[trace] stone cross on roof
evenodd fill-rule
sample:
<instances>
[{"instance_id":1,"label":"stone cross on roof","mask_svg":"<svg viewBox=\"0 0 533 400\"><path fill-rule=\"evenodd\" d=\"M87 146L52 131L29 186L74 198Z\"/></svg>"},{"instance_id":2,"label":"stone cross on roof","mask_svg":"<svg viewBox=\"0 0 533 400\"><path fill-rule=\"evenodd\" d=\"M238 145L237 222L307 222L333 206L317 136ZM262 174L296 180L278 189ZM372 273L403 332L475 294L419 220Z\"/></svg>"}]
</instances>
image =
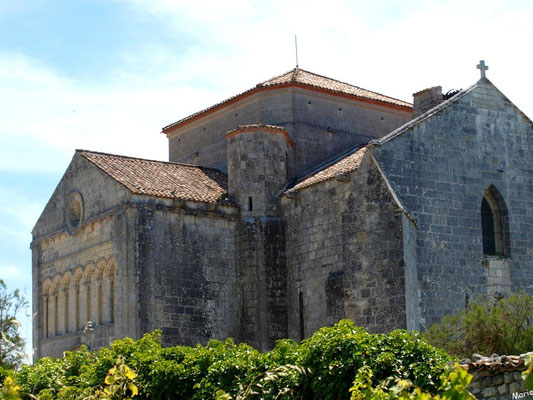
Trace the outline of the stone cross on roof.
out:
<instances>
[{"instance_id":1,"label":"stone cross on roof","mask_svg":"<svg viewBox=\"0 0 533 400\"><path fill-rule=\"evenodd\" d=\"M490 68L484 64L486 63L482 59L479 64L475 67L480 70L481 74L481 78L486 78L486 73L484 72Z\"/></svg>"}]
</instances>

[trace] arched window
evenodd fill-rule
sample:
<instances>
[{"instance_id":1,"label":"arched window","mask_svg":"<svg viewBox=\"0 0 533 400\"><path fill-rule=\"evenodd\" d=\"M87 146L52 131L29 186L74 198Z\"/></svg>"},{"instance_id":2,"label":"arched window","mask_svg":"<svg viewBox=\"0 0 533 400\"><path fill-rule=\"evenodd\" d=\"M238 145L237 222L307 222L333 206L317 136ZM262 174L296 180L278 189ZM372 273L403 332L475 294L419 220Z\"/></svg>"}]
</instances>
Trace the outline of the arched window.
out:
<instances>
[{"instance_id":1,"label":"arched window","mask_svg":"<svg viewBox=\"0 0 533 400\"><path fill-rule=\"evenodd\" d=\"M507 210L503 198L497 189L492 185L486 191L481 203L481 221L483 244L483 253L486 255L494 255L509 256L509 238Z\"/></svg>"}]
</instances>

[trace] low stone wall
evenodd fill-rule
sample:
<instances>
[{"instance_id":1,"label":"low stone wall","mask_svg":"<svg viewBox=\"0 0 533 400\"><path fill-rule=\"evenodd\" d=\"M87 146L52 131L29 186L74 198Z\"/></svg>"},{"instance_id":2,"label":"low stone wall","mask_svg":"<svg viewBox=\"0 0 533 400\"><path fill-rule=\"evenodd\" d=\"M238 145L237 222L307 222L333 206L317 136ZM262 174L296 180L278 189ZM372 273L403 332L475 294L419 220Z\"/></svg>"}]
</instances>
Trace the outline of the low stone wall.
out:
<instances>
[{"instance_id":1,"label":"low stone wall","mask_svg":"<svg viewBox=\"0 0 533 400\"><path fill-rule=\"evenodd\" d=\"M528 391L520 373L526 369L525 360L526 353L519 356L500 356L494 355L490 357L485 357L475 354L471 360L465 360L461 362L461 366L474 376L469 387L472 394L478 399L504 400L513 399L533 399L533 391Z\"/></svg>"}]
</instances>

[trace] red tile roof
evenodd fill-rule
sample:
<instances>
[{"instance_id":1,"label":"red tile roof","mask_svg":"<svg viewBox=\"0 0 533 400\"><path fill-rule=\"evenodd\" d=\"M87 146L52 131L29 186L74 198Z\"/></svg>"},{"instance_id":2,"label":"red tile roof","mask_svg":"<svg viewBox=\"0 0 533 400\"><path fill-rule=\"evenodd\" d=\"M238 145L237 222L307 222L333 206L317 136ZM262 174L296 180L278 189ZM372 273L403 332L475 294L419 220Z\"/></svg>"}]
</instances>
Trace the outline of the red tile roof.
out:
<instances>
[{"instance_id":1,"label":"red tile roof","mask_svg":"<svg viewBox=\"0 0 533 400\"><path fill-rule=\"evenodd\" d=\"M177 198L187 200L203 202L216 202L219 197L227 192L227 176L221 172L215 169L176 163L142 159L83 150L77 150L77 154L83 157L135 194L139 194L167 198Z\"/></svg>"},{"instance_id":2,"label":"red tile roof","mask_svg":"<svg viewBox=\"0 0 533 400\"><path fill-rule=\"evenodd\" d=\"M412 104L407 102L374 92L320 75L316 74L297 68L288 72L260 83L254 87L220 102L164 127L162 130L165 133L175 127L183 125L196 119L200 116L230 104L242 98L259 91L280 87L295 86L324 91L331 93L367 101L374 102L410 111L412 110Z\"/></svg>"},{"instance_id":3,"label":"red tile roof","mask_svg":"<svg viewBox=\"0 0 533 400\"><path fill-rule=\"evenodd\" d=\"M226 140L234 136L239 133L243 133L259 131L265 131L269 132L282 134L285 138L290 146L293 147L294 145L286 129L283 127L273 125L263 124L249 124L245 125L240 125L236 128L229 131L225 134Z\"/></svg>"},{"instance_id":4,"label":"red tile roof","mask_svg":"<svg viewBox=\"0 0 533 400\"><path fill-rule=\"evenodd\" d=\"M346 83L296 68L284 74L261 83L256 87L264 87L294 83L298 83L303 85L327 90L332 92L351 95L356 97L395 105L408 108L413 107L410 103L374 92Z\"/></svg>"},{"instance_id":5,"label":"red tile roof","mask_svg":"<svg viewBox=\"0 0 533 400\"><path fill-rule=\"evenodd\" d=\"M490 357L483 357L478 355L474 355L473 360L466 359L461 361L461 366L471 372L475 370L489 370L498 373L506 371L515 371L517 370L522 371L526 369L525 364L525 359L527 355L532 353L526 353L518 356L508 355L499 356L495 355Z\"/></svg>"},{"instance_id":6,"label":"red tile roof","mask_svg":"<svg viewBox=\"0 0 533 400\"><path fill-rule=\"evenodd\" d=\"M295 186L285 192L296 191L316 184L336 177L337 175L346 174L359 168L360 165L367 148L363 147L331 165L326 167L320 171L309 176L298 182Z\"/></svg>"}]
</instances>

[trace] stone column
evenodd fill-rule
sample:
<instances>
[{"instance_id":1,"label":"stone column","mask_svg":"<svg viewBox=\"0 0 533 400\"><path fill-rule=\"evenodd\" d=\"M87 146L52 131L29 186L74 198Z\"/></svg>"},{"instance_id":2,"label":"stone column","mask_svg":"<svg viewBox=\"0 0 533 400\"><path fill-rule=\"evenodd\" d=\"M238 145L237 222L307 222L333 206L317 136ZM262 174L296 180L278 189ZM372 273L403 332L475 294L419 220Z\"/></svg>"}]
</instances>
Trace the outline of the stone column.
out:
<instances>
[{"instance_id":1,"label":"stone column","mask_svg":"<svg viewBox=\"0 0 533 400\"><path fill-rule=\"evenodd\" d=\"M57 320L56 324L57 326L57 330L56 334L60 335L65 333L66 331L65 317L66 311L66 291L64 287L59 287L57 290L58 297L57 298Z\"/></svg>"},{"instance_id":2,"label":"stone column","mask_svg":"<svg viewBox=\"0 0 533 400\"><path fill-rule=\"evenodd\" d=\"M96 293L95 316L94 314L95 319L94 323L100 326L103 322L103 301L104 303L103 296L103 280L100 276L95 280L96 286Z\"/></svg>"},{"instance_id":3,"label":"stone column","mask_svg":"<svg viewBox=\"0 0 533 400\"><path fill-rule=\"evenodd\" d=\"M49 335L49 328L48 330L49 324L49 296L50 295L47 294L43 295L43 305L42 309L43 311L41 316L42 320L42 328L43 326L42 337L46 339Z\"/></svg>"}]
</instances>

